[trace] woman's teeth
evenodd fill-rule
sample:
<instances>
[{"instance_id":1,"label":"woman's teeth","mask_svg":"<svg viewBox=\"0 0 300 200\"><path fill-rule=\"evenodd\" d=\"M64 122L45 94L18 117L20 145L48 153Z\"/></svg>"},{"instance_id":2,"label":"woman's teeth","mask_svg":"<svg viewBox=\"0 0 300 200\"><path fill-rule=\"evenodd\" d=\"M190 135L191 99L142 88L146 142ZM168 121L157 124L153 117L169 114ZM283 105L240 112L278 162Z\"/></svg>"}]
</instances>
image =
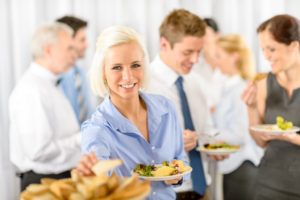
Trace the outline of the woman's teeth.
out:
<instances>
[{"instance_id":1,"label":"woman's teeth","mask_svg":"<svg viewBox=\"0 0 300 200\"><path fill-rule=\"evenodd\" d=\"M134 87L135 84L124 84L122 85L121 86L121 87L129 89L127 88L130 88Z\"/></svg>"}]
</instances>

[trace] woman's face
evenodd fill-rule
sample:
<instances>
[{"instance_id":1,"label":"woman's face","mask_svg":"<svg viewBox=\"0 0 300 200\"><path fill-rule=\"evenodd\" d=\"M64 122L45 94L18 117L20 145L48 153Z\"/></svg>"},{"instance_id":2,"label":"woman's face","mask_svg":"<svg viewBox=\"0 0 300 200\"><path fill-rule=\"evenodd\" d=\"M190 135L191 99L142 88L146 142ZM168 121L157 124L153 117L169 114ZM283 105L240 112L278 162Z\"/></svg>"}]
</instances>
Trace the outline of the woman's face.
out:
<instances>
[{"instance_id":1,"label":"woman's face","mask_svg":"<svg viewBox=\"0 0 300 200\"><path fill-rule=\"evenodd\" d=\"M141 48L135 43L131 42L132 43L126 43L112 47L108 51L105 58L104 65L104 77L110 92L110 97L117 99L130 99L138 96L138 92L142 85L144 77L144 68L145 70L144 61L144 56Z\"/></svg>"},{"instance_id":2,"label":"woman's face","mask_svg":"<svg viewBox=\"0 0 300 200\"><path fill-rule=\"evenodd\" d=\"M296 47L295 49L295 43L291 43L290 45L285 45L287 44L277 42L273 37L271 33L267 30L266 30L258 34L261 48L266 59L270 62L273 74L274 73L275 74L282 71L289 69L295 62L298 56L299 56L297 52L298 52Z\"/></svg>"},{"instance_id":3,"label":"woman's face","mask_svg":"<svg viewBox=\"0 0 300 200\"><path fill-rule=\"evenodd\" d=\"M230 53L226 52L223 48L217 45L216 48L216 55L217 65L221 72L226 75L234 75L237 71L236 65L237 59L237 54L235 53Z\"/></svg>"}]
</instances>

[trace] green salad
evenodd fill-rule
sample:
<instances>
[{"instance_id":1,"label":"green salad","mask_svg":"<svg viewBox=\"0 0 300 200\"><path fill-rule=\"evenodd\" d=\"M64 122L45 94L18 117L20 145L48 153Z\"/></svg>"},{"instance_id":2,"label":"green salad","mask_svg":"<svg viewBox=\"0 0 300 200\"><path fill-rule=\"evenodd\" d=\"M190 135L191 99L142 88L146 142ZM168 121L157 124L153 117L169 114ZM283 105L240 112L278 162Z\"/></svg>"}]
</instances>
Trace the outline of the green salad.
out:
<instances>
[{"instance_id":1,"label":"green salad","mask_svg":"<svg viewBox=\"0 0 300 200\"><path fill-rule=\"evenodd\" d=\"M293 123L290 121L285 120L282 116L277 116L276 119L276 125L277 125L279 129L283 130L287 130L293 128Z\"/></svg>"}]
</instances>

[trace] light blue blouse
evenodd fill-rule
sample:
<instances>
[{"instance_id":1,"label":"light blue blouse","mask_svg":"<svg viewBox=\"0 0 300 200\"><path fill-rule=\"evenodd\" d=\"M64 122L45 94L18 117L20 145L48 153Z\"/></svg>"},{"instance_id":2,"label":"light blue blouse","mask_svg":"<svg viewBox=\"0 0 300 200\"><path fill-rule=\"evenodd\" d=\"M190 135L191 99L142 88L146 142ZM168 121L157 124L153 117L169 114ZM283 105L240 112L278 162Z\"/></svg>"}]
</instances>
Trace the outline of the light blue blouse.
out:
<instances>
[{"instance_id":1,"label":"light blue blouse","mask_svg":"<svg viewBox=\"0 0 300 200\"><path fill-rule=\"evenodd\" d=\"M112 103L109 97L106 97L102 103L98 107L96 111L92 116L90 120L86 121L82 126L82 149L84 153L91 152L95 152L97 156L100 160L113 159L121 159L125 163L114 171L120 176L129 176L137 164L157 164L163 161L169 161L176 159L184 160L187 165L187 158L184 150L182 134L182 130L178 122L174 105L168 100L162 96L142 93L140 93L141 98L145 101L147 108L149 138L150 142L147 142L135 125L122 115ZM167 185L162 182L151 182L152 190L148 199L175 199L176 197L172 187Z\"/></svg>"}]
</instances>

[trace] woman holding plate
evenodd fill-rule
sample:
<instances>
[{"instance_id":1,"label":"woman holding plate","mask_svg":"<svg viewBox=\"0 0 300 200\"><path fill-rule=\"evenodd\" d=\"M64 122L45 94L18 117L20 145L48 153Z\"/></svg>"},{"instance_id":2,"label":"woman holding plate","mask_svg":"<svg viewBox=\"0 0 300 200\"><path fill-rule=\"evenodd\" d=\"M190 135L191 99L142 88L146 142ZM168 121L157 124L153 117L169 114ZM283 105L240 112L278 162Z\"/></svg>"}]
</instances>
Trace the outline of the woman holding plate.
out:
<instances>
[{"instance_id":1,"label":"woman holding plate","mask_svg":"<svg viewBox=\"0 0 300 200\"><path fill-rule=\"evenodd\" d=\"M182 160L187 159L183 146L182 130L179 124L174 106L171 102L162 96L149 94L142 92L140 88L145 87L148 63L148 55L146 49L137 33L131 28L120 26L116 26L105 29L98 38L96 50L90 74L92 88L95 93L100 96L105 96L104 100L98 107L96 111L91 118L82 125L82 151L88 155L83 157L77 168L78 172L84 175L91 175L91 167L97 160L120 159L123 161L123 165L115 170L116 174L120 176L130 176L134 168L139 164L149 165L162 163L163 161ZM176 195L172 188L171 184L176 184L183 178L180 177L174 180L152 182L152 192L148 199L175 199Z\"/></svg>"},{"instance_id":2,"label":"woman holding plate","mask_svg":"<svg viewBox=\"0 0 300 200\"><path fill-rule=\"evenodd\" d=\"M231 154L228 159L218 162L218 171L223 174L223 186L224 200L253 200L255 181L257 177L257 166L260 162L263 153L261 148L257 146L249 134L247 108L241 99L241 95L246 86L246 81L252 78L254 69L252 54L250 50L241 36L234 34L221 36L216 43L216 58L220 71L227 77L223 85L221 97L222 101L217 104L216 109L213 116L216 127L219 131L221 133L214 138L217 140L223 141L230 144L239 145L240 149L235 153Z\"/></svg>"},{"instance_id":3,"label":"woman holding plate","mask_svg":"<svg viewBox=\"0 0 300 200\"><path fill-rule=\"evenodd\" d=\"M250 126L262 124L276 124L276 116L281 116L290 121L296 126L300 126L300 30L300 21L291 15L277 15L262 23L257 30L261 47L265 57L271 64L272 70L265 79L258 81L257 83L251 82L248 86L243 95L243 99L248 107ZM266 148L266 150L259 169L259 178L256 185L257 189L255 190L256 196L255 200L269 199L276 200L288 199L295 200L300 198L299 182L300 178L300 136L296 133L271 134L260 132L250 131L257 144Z\"/></svg>"}]
</instances>

